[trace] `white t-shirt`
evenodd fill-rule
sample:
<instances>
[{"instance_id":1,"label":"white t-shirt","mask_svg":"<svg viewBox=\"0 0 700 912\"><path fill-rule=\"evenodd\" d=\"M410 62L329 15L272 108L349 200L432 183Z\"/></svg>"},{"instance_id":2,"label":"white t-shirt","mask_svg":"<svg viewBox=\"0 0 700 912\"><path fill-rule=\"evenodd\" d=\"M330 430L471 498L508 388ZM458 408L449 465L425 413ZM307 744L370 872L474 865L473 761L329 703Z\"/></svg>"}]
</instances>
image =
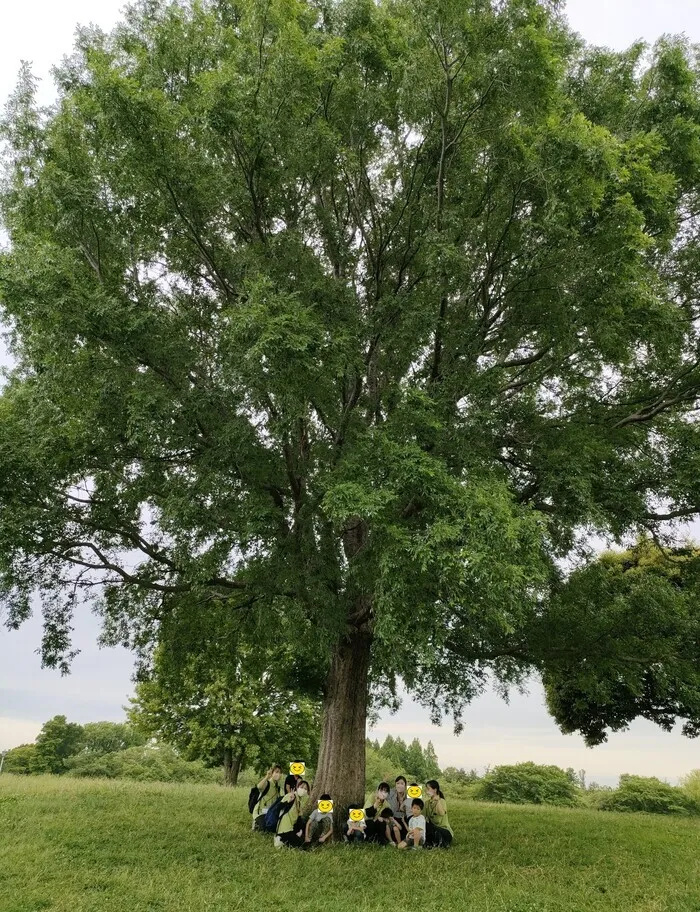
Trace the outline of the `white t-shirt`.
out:
<instances>
[{"instance_id":1,"label":"white t-shirt","mask_svg":"<svg viewBox=\"0 0 700 912\"><path fill-rule=\"evenodd\" d=\"M407 822L407 826L409 831L416 828L421 830L425 837L426 824L426 820L425 815L421 814L416 816L412 816Z\"/></svg>"},{"instance_id":2,"label":"white t-shirt","mask_svg":"<svg viewBox=\"0 0 700 912\"><path fill-rule=\"evenodd\" d=\"M347 823L348 828L353 827L351 828L358 829L364 831L366 828L366 822L364 818L359 821L354 821L350 818L348 818Z\"/></svg>"}]
</instances>

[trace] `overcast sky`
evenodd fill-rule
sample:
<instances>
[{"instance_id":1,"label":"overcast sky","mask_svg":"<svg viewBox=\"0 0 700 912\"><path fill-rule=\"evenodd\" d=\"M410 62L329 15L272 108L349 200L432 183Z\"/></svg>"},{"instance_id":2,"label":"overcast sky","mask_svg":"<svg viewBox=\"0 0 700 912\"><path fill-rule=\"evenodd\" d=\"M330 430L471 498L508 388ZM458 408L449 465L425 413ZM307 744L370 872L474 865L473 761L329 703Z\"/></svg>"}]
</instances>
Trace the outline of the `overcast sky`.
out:
<instances>
[{"instance_id":1,"label":"overcast sky","mask_svg":"<svg viewBox=\"0 0 700 912\"><path fill-rule=\"evenodd\" d=\"M474 702L466 715L466 733L455 739L448 725L438 729L430 724L427 712L408 701L396 716L384 718L370 735L382 739L388 734L433 741L441 764L480 768L527 760L586 770L589 780L613 784L622 772L661 776L672 781L700 765L700 741L688 741L677 732L666 734L647 722L636 722L627 733L611 736L608 744L588 750L578 736L562 736L545 710L541 687L534 683L528 696L513 695L509 706L490 693ZM0 627L0 750L34 739L43 721L60 712L77 722L123 719L122 708L131 692L132 657L122 649L99 650L95 644L100 626L90 614L76 620L75 643L81 651L68 678L41 668L36 651L41 635L41 624L34 618L16 633ZM42 79L40 97L45 104L54 98L49 76L50 67L71 50L75 25L93 22L108 30L115 22L124 3L113 0L25 0L21 3L4 3L0 33L0 104L12 90L21 60L31 60L35 74ZM700 3L696 0L569 0L567 11L572 26L590 42L622 49L639 38L652 42L662 34L684 34L700 44Z\"/></svg>"}]
</instances>

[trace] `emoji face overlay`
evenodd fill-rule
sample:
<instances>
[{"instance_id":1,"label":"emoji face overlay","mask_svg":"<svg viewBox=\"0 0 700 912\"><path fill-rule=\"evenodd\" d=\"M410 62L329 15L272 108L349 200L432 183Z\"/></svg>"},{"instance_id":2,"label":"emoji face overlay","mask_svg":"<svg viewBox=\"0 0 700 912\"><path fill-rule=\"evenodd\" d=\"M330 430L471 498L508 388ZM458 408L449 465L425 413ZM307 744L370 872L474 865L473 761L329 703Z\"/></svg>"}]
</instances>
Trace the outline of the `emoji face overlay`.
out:
<instances>
[{"instance_id":1,"label":"emoji face overlay","mask_svg":"<svg viewBox=\"0 0 700 912\"><path fill-rule=\"evenodd\" d=\"M332 812L333 808L333 800L319 800L317 805L319 812L324 813L328 813Z\"/></svg>"},{"instance_id":2,"label":"emoji face overlay","mask_svg":"<svg viewBox=\"0 0 700 912\"><path fill-rule=\"evenodd\" d=\"M305 763L301 762L291 762L290 765L290 774L292 775L303 776L305 772Z\"/></svg>"},{"instance_id":3,"label":"emoji face overlay","mask_svg":"<svg viewBox=\"0 0 700 912\"><path fill-rule=\"evenodd\" d=\"M365 813L363 809L359 808L360 809L350 809L349 814L350 819L354 822L361 822L365 817Z\"/></svg>"},{"instance_id":4,"label":"emoji face overlay","mask_svg":"<svg viewBox=\"0 0 700 912\"><path fill-rule=\"evenodd\" d=\"M409 798L413 799L422 798L422 791L421 787L417 786L412 786L407 789L407 794Z\"/></svg>"}]
</instances>

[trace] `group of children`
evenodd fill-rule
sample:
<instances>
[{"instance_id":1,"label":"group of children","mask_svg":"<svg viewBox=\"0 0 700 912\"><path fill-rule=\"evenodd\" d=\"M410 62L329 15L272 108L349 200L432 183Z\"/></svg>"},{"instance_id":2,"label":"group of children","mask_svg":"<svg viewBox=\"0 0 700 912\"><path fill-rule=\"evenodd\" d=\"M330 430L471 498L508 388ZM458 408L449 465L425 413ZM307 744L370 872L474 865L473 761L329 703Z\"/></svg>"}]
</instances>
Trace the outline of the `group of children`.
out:
<instances>
[{"instance_id":1,"label":"group of children","mask_svg":"<svg viewBox=\"0 0 700 912\"><path fill-rule=\"evenodd\" d=\"M425 786L427 800L423 800L423 789L416 783L407 784L405 776L398 776L392 789L387 782L380 783L368 807L349 808L343 839L347 842L370 842L400 848L447 847L452 843L453 834L448 819L445 798L436 779L428 781ZM288 846L308 849L315 845L322 845L334 838L333 803L330 794L321 795L313 809L309 805L310 784L302 778L306 767L301 763L292 763L289 774L281 785L281 766L272 766L251 793L251 805L254 830L274 832L276 847Z\"/></svg>"}]
</instances>

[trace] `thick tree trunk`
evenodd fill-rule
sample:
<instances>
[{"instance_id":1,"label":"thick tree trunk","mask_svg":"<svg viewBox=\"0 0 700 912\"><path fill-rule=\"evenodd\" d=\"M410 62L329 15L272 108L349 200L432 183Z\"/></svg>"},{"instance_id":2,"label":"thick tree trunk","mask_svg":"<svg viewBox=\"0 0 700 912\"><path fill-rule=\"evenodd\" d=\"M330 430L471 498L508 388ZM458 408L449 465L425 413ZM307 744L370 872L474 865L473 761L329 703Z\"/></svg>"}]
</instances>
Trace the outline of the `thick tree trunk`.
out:
<instances>
[{"instance_id":1,"label":"thick tree trunk","mask_svg":"<svg viewBox=\"0 0 700 912\"><path fill-rule=\"evenodd\" d=\"M224 782L225 786L231 786L234 784L232 780L233 761L233 757L231 748L227 747L224 750L224 760L223 764L224 770Z\"/></svg>"},{"instance_id":2,"label":"thick tree trunk","mask_svg":"<svg viewBox=\"0 0 700 912\"><path fill-rule=\"evenodd\" d=\"M237 786L238 778L242 766L245 752L241 751L235 758L231 748L224 748L224 784L227 786Z\"/></svg>"},{"instance_id":3,"label":"thick tree trunk","mask_svg":"<svg viewBox=\"0 0 700 912\"><path fill-rule=\"evenodd\" d=\"M370 653L372 642L372 606L369 594L358 592L349 608L345 635L340 639L333 654L327 684L324 705L319 757L312 794L314 803L322 793L329 793L334 803L334 824L337 838L342 834L349 806L363 806L365 794L365 745L368 702ZM344 531L343 543L347 557L350 561L364 546L367 536L367 525L357 517Z\"/></svg>"},{"instance_id":4,"label":"thick tree trunk","mask_svg":"<svg viewBox=\"0 0 700 912\"><path fill-rule=\"evenodd\" d=\"M324 707L319 758L312 795L314 803L322 793L329 793L334 802L334 821L337 835L347 819L348 806L363 806L365 794L365 746L368 697L368 676L371 640L371 633L367 625L352 629L336 648L330 671Z\"/></svg>"}]
</instances>

